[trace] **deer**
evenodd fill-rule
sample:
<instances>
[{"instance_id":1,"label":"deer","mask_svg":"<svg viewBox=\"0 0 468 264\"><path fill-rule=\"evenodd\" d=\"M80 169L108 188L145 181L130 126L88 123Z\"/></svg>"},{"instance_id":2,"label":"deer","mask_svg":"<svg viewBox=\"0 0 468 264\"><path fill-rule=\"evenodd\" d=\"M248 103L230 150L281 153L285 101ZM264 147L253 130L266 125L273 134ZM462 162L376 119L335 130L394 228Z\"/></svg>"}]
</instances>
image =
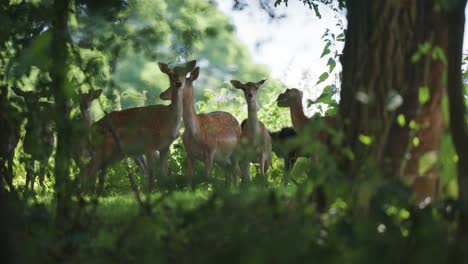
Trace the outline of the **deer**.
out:
<instances>
[{"instance_id":1,"label":"deer","mask_svg":"<svg viewBox=\"0 0 468 264\"><path fill-rule=\"evenodd\" d=\"M84 169L83 157L89 157L92 155L91 138L91 128L93 123L90 111L92 103L94 100L99 98L102 93L102 89L97 89L95 90L91 89L87 92L78 92L77 96L78 100L79 107L81 115L76 121L77 125L74 131L77 140L73 146L73 158L76 164L80 171Z\"/></svg>"},{"instance_id":2,"label":"deer","mask_svg":"<svg viewBox=\"0 0 468 264\"><path fill-rule=\"evenodd\" d=\"M286 107L290 108L290 114L292 123L295 130L300 134L307 132L306 127L312 125L312 119L306 116L303 109L302 102L303 93L299 90L295 88L286 89L286 91L279 95L276 101L278 107ZM319 211L323 212L325 207L326 201L325 192L324 194L323 186L319 185L321 186L317 186L317 206ZM319 142L327 146L329 142L329 136L328 132L323 129L318 132L317 138L318 137ZM336 122L335 117L323 117L323 119L328 126L333 126ZM317 156L313 153L309 153L309 157L313 160L317 160Z\"/></svg>"},{"instance_id":3,"label":"deer","mask_svg":"<svg viewBox=\"0 0 468 264\"><path fill-rule=\"evenodd\" d=\"M182 135L182 139L185 150L187 154L187 166L189 183L192 184L194 162L197 160L204 162L205 172L205 177L208 179L212 171L213 164L216 163L224 169L226 176L226 186L229 187L231 178L236 185L237 177L236 173L238 164L235 155L235 150L241 135L241 129L237 120L232 114L222 111L218 111L207 113L196 113L194 99L194 88L193 83L199 77L200 68L196 67L191 73L185 82L183 94L183 121L185 130ZM171 98L169 88L160 95L161 99L167 100Z\"/></svg>"},{"instance_id":4,"label":"deer","mask_svg":"<svg viewBox=\"0 0 468 264\"><path fill-rule=\"evenodd\" d=\"M0 87L0 176L1 174L9 187L10 191L15 190L13 183L13 161L15 153L15 150L20 138L21 124L22 123L17 109L11 106L10 102L8 99L8 88L5 84Z\"/></svg>"},{"instance_id":5,"label":"deer","mask_svg":"<svg viewBox=\"0 0 468 264\"><path fill-rule=\"evenodd\" d=\"M302 101L303 93L299 90L295 88L286 89L286 91L279 95L276 101L278 107L285 107L290 108L290 114L293 127L297 132L301 133L308 124L312 123L312 119L306 116L303 108ZM328 137L328 133L324 130L320 130L318 136L320 142L327 145ZM327 116L323 118L327 125L332 126L336 122L334 117Z\"/></svg>"},{"instance_id":6,"label":"deer","mask_svg":"<svg viewBox=\"0 0 468 264\"><path fill-rule=\"evenodd\" d=\"M16 95L23 97L27 110L27 117L26 132L23 139L23 151L31 157L25 160L26 172L26 189L27 191L29 186L31 192L34 192L34 187L36 175L36 161L40 162L39 175L39 182L41 187L44 188L44 179L47 173L47 166L55 146L54 122L50 117L50 113L53 113L54 107L52 103L44 102L40 102L41 98L37 92L33 91L26 92L14 86L12 89Z\"/></svg>"},{"instance_id":7,"label":"deer","mask_svg":"<svg viewBox=\"0 0 468 264\"><path fill-rule=\"evenodd\" d=\"M296 131L291 127L284 127L278 131L269 131L270 136L272 140L272 149L276 156L283 159L284 163L283 185L287 186L290 173L298 157L302 156L300 148L295 146L290 146L293 140L297 139L298 136Z\"/></svg>"},{"instance_id":8,"label":"deer","mask_svg":"<svg viewBox=\"0 0 468 264\"><path fill-rule=\"evenodd\" d=\"M266 188L268 180L266 174L266 173L271 163L272 144L270 135L264 124L258 120L257 111L257 90L264 84L266 80L262 80L256 83L252 82L242 83L236 80L230 80L234 88L242 90L247 101L248 115L247 119L243 121L244 125L241 132L240 142L237 149L238 150L239 160L243 183L244 185L249 181L250 175L250 163L260 163L260 173L264 180L264 185Z\"/></svg>"},{"instance_id":9,"label":"deer","mask_svg":"<svg viewBox=\"0 0 468 264\"><path fill-rule=\"evenodd\" d=\"M186 79L186 74L194 69L196 63L195 59L183 65L172 68L164 63L157 63L162 73L168 75L172 94L170 105L152 105L148 106L131 108L123 110L110 112L101 119L92 125L92 129L96 132L95 147L93 156L87 167L84 177L86 178L88 191L90 186L95 184L95 180L94 175L100 170L98 192L103 191L106 172L108 166L121 160L129 156L134 156L145 155L149 166L148 188L151 189L153 178L153 168L156 162L156 157L155 152L159 152L159 166L163 178L167 178L167 157L170 146L179 134L179 126L182 116L182 92Z\"/></svg>"}]
</instances>

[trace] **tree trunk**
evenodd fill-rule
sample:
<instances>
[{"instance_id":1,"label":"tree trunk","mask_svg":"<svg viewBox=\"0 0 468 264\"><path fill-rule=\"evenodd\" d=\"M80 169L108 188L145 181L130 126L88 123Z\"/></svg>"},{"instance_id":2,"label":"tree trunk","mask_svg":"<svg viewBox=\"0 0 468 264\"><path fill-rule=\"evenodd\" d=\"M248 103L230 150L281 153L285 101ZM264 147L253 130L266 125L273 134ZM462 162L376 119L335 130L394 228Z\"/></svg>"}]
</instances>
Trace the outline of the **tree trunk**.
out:
<instances>
[{"instance_id":1,"label":"tree trunk","mask_svg":"<svg viewBox=\"0 0 468 264\"><path fill-rule=\"evenodd\" d=\"M342 57L343 75L340 106L340 114L343 120L346 144L354 154L353 160L345 161L343 169L348 172L351 178L366 177L376 168L386 176L398 176L402 174L412 137L409 120L419 120L418 113L426 114L440 110L440 97L442 93L443 70L438 69L442 66L430 63L430 54L423 54L418 60L413 61L414 54L418 51L420 45L426 42L437 44L443 42L443 34L431 34L433 20L437 16L434 10L434 0L399 0L395 1L349 0L347 4L348 28L346 34L346 41ZM431 111L420 111L418 96L419 87L428 86L434 95L428 103ZM404 116L405 123L397 123L397 116ZM438 141L428 143L431 149L438 145ZM429 122L440 123L439 115ZM434 139L427 136L428 140ZM438 136L433 136L438 140Z\"/></svg>"},{"instance_id":2,"label":"tree trunk","mask_svg":"<svg viewBox=\"0 0 468 264\"><path fill-rule=\"evenodd\" d=\"M448 14L449 22L448 72L448 88L450 128L453 141L458 157L458 180L459 200L460 208L458 216L458 227L455 241L453 245L449 263L467 263L468 259L468 161L468 133L465 116L466 116L466 109L461 70L462 62L463 43L465 15L466 0L453 0Z\"/></svg>"},{"instance_id":3,"label":"tree trunk","mask_svg":"<svg viewBox=\"0 0 468 264\"><path fill-rule=\"evenodd\" d=\"M55 158L55 195L57 206L57 222L65 224L69 216L71 200L71 183L69 174L71 153L70 152L72 142L70 137L72 124L69 118L70 107L69 98L69 88L66 84L67 64L67 41L69 38L68 24L69 0L55 0L54 7L54 16L52 47L52 62L51 69L52 87L56 102L56 108L57 146Z\"/></svg>"}]
</instances>

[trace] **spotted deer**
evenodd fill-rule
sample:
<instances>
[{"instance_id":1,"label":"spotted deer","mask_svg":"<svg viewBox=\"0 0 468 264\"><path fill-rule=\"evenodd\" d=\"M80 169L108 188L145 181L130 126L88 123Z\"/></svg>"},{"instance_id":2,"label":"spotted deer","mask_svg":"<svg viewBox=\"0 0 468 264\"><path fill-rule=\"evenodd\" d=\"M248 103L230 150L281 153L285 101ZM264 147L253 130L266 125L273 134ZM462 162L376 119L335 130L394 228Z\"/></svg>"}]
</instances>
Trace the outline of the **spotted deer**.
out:
<instances>
[{"instance_id":1,"label":"spotted deer","mask_svg":"<svg viewBox=\"0 0 468 264\"><path fill-rule=\"evenodd\" d=\"M229 186L231 178L236 182L237 161L234 152L241 134L241 130L237 119L229 113L220 111L197 114L195 110L194 97L194 89L193 82L198 78L200 69L197 66L191 73L189 78L185 82L185 87L183 93L183 120L185 129L182 136L183 144L187 154L187 166L189 182L192 182L194 161L201 160L205 166L205 177L210 177L214 162L220 165L224 170L226 174L226 185ZM161 98L167 100L170 96L170 89L161 94Z\"/></svg>"},{"instance_id":2,"label":"spotted deer","mask_svg":"<svg viewBox=\"0 0 468 264\"><path fill-rule=\"evenodd\" d=\"M93 128L97 133L94 154L88 166L85 176L88 183L87 189L93 188L96 180L94 176L100 170L99 179L99 192L103 190L106 171L108 166L129 156L134 156L145 155L148 161L149 169L149 186L151 186L153 181L153 171L156 161L155 153L159 152L159 167L164 178L167 178L167 156L169 148L178 135L179 125L182 115L182 92L185 82L187 73L191 71L195 67L196 61L191 61L183 65L171 68L167 64L161 63L158 64L161 71L166 74L169 78L172 95L171 105L154 105L132 108L119 111L114 111L106 115L100 120L93 124Z\"/></svg>"},{"instance_id":3,"label":"spotted deer","mask_svg":"<svg viewBox=\"0 0 468 264\"><path fill-rule=\"evenodd\" d=\"M8 98L8 88L5 84L0 87L0 174L5 180L9 187L10 191L15 189L13 183L13 161L15 153L15 150L20 138L21 124L21 119L18 110L12 106ZM0 177L0 186L3 186L3 182Z\"/></svg>"},{"instance_id":4,"label":"spotted deer","mask_svg":"<svg viewBox=\"0 0 468 264\"><path fill-rule=\"evenodd\" d=\"M99 98L102 93L102 89L92 90L91 88L89 91L84 93L80 91L77 95L81 116L76 120L76 128L74 131L77 140L73 146L73 158L76 164L80 170L84 170L84 159L90 158L92 154L92 150L91 127L93 122L91 118L91 105L94 100Z\"/></svg>"},{"instance_id":5,"label":"spotted deer","mask_svg":"<svg viewBox=\"0 0 468 264\"><path fill-rule=\"evenodd\" d=\"M41 98L37 92L33 91L26 92L14 86L12 89L16 95L23 97L26 105L27 113L27 117L26 132L23 139L23 149L24 153L30 156L25 160L26 172L26 189L30 188L30 191L34 191L34 187L36 175L36 161L40 162L39 175L38 173L40 186L44 188L44 179L46 175L48 163L55 146L54 123L51 118L51 114L54 110L53 104L46 102L40 102Z\"/></svg>"},{"instance_id":6,"label":"spotted deer","mask_svg":"<svg viewBox=\"0 0 468 264\"><path fill-rule=\"evenodd\" d=\"M252 82L248 82L244 84L236 80L231 80L231 84L236 88L242 90L245 96L247 102L248 114L242 129L240 142L238 145L238 151L239 161L243 182L244 185L249 181L250 175L250 163L260 163L260 173L264 180L264 185L267 186L267 181L266 172L270 166L272 149L271 138L268 131L262 122L258 121L257 110L257 90L264 84L265 80L260 81L256 83Z\"/></svg>"}]
</instances>

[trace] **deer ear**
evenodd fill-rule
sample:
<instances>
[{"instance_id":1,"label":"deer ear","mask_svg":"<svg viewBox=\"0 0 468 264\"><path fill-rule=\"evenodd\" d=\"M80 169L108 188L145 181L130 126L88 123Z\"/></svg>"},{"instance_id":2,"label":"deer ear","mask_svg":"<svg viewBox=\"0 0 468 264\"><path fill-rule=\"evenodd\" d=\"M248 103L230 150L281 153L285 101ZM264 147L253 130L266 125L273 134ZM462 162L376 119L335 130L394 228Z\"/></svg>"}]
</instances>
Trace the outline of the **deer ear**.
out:
<instances>
[{"instance_id":1,"label":"deer ear","mask_svg":"<svg viewBox=\"0 0 468 264\"><path fill-rule=\"evenodd\" d=\"M195 68L196 64L197 61L195 60L193 60L186 63L186 70L187 72L191 72Z\"/></svg>"},{"instance_id":2,"label":"deer ear","mask_svg":"<svg viewBox=\"0 0 468 264\"><path fill-rule=\"evenodd\" d=\"M265 83L266 79L262 80L256 83L257 89Z\"/></svg>"},{"instance_id":3,"label":"deer ear","mask_svg":"<svg viewBox=\"0 0 468 264\"><path fill-rule=\"evenodd\" d=\"M197 67L191 72L190 77L190 79L193 81L197 79L198 79L199 75L200 69L201 68Z\"/></svg>"},{"instance_id":4,"label":"deer ear","mask_svg":"<svg viewBox=\"0 0 468 264\"><path fill-rule=\"evenodd\" d=\"M235 88L243 90L244 88L244 86L240 81L234 80L229 81L231 82L231 83Z\"/></svg>"},{"instance_id":5,"label":"deer ear","mask_svg":"<svg viewBox=\"0 0 468 264\"><path fill-rule=\"evenodd\" d=\"M160 71L166 74L169 74L170 70L169 66L166 63L158 62L158 64Z\"/></svg>"},{"instance_id":6,"label":"deer ear","mask_svg":"<svg viewBox=\"0 0 468 264\"><path fill-rule=\"evenodd\" d=\"M98 90L94 90L92 93L92 97L95 98L99 98L102 93L102 89L96 89Z\"/></svg>"}]
</instances>

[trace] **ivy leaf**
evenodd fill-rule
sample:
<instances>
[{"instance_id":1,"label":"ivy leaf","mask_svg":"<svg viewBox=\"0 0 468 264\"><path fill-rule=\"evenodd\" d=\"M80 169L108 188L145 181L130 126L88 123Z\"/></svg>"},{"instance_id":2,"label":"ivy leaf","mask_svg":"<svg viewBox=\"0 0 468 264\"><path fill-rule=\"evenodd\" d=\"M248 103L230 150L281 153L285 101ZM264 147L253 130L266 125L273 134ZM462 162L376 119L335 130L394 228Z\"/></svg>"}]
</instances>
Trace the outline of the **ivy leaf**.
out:
<instances>
[{"instance_id":1,"label":"ivy leaf","mask_svg":"<svg viewBox=\"0 0 468 264\"><path fill-rule=\"evenodd\" d=\"M316 85L321 83L325 81L327 78L328 80L329 74L326 72L324 72L319 78L319 80L316 84Z\"/></svg>"},{"instance_id":2,"label":"ivy leaf","mask_svg":"<svg viewBox=\"0 0 468 264\"><path fill-rule=\"evenodd\" d=\"M322 58L331 52L331 50L329 49L331 45L331 42L327 42L327 43L324 48L320 58Z\"/></svg>"},{"instance_id":3,"label":"ivy leaf","mask_svg":"<svg viewBox=\"0 0 468 264\"><path fill-rule=\"evenodd\" d=\"M334 69L336 66L336 62L333 58L329 58L327 65L328 67L329 65L329 73L331 73Z\"/></svg>"}]
</instances>

